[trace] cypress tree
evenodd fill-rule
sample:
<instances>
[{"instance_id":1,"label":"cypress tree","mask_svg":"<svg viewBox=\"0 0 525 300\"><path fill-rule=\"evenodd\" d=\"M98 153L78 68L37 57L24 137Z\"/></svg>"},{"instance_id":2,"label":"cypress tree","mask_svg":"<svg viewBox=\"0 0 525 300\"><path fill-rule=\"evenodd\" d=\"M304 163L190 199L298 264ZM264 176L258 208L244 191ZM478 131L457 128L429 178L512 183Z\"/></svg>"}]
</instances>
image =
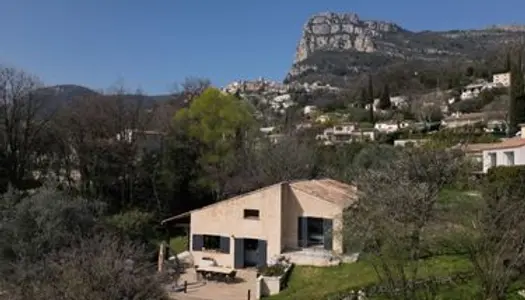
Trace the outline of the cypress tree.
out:
<instances>
[{"instance_id":1,"label":"cypress tree","mask_svg":"<svg viewBox=\"0 0 525 300\"><path fill-rule=\"evenodd\" d=\"M525 121L525 80L523 70L523 59L522 57L523 53L523 49L521 49L517 56L516 73L515 95L516 103L516 120L517 124L524 123Z\"/></svg>"},{"instance_id":2,"label":"cypress tree","mask_svg":"<svg viewBox=\"0 0 525 300\"><path fill-rule=\"evenodd\" d=\"M516 76L515 69L516 68L512 67L510 73L509 99L509 101L508 114L507 112L508 117L507 136L509 137L513 135L516 131L517 130L516 109L515 85L515 81Z\"/></svg>"},{"instance_id":3,"label":"cypress tree","mask_svg":"<svg viewBox=\"0 0 525 300\"><path fill-rule=\"evenodd\" d=\"M511 60L511 56L510 51L507 51L506 59L505 64L505 72L511 72L512 65Z\"/></svg>"},{"instance_id":4,"label":"cypress tree","mask_svg":"<svg viewBox=\"0 0 525 300\"><path fill-rule=\"evenodd\" d=\"M361 108L365 108L369 100L368 101L367 91L365 87L361 88L361 92L359 100L359 104Z\"/></svg>"},{"instance_id":5,"label":"cypress tree","mask_svg":"<svg viewBox=\"0 0 525 300\"><path fill-rule=\"evenodd\" d=\"M369 110L369 117L370 123L374 124L374 101L373 84L372 77L369 73L368 78L368 90Z\"/></svg>"},{"instance_id":6,"label":"cypress tree","mask_svg":"<svg viewBox=\"0 0 525 300\"><path fill-rule=\"evenodd\" d=\"M390 93L388 84L385 84L384 86L383 93L382 93L380 98L379 105L378 105L380 109L387 109L391 107Z\"/></svg>"},{"instance_id":7,"label":"cypress tree","mask_svg":"<svg viewBox=\"0 0 525 300\"><path fill-rule=\"evenodd\" d=\"M509 137L513 135L518 131L518 124L525 122L525 81L523 71L522 51L521 48L517 55L517 60L515 64L511 64L510 73L511 80L509 90L509 99L508 122L508 129L507 133Z\"/></svg>"}]
</instances>

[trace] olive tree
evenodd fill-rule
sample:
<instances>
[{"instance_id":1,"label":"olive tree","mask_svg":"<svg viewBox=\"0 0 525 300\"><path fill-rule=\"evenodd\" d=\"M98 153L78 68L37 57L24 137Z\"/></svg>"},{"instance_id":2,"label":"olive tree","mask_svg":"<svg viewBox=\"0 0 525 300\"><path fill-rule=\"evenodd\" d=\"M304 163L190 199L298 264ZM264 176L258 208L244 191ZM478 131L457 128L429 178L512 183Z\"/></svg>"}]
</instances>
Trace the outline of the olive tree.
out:
<instances>
[{"instance_id":1,"label":"olive tree","mask_svg":"<svg viewBox=\"0 0 525 300\"><path fill-rule=\"evenodd\" d=\"M438 196L443 187L454 179L461 158L458 154L447 151L419 149L415 148L392 153L390 160L374 167L362 169L355 180L357 186L359 201L345 214L345 239L349 247L361 246L355 250L363 252L365 258L372 264L381 283L387 287L389 299L421 299L420 290L413 285L414 281L419 278L423 267L421 260L423 256L427 230L439 219Z\"/></svg>"}]
</instances>

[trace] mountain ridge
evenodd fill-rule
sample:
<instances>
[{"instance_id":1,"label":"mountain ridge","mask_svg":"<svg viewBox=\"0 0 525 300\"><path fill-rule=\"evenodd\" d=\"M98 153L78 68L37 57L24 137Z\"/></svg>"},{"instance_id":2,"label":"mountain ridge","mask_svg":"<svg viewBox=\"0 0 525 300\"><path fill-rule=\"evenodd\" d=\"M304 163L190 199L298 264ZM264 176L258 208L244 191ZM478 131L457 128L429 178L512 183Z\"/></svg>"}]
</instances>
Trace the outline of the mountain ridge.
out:
<instances>
[{"instance_id":1,"label":"mountain ridge","mask_svg":"<svg viewBox=\"0 0 525 300\"><path fill-rule=\"evenodd\" d=\"M57 84L59 85L46 86L36 89L35 94L38 100L45 103L42 109L44 113L50 113L65 105L73 99L78 97L102 95L103 94L83 85L73 84ZM163 95L142 95L126 94L122 95L124 103L125 102L137 101L137 97L141 97L142 105L145 110L153 107L158 104L174 98L170 94Z\"/></svg>"},{"instance_id":2,"label":"mountain ridge","mask_svg":"<svg viewBox=\"0 0 525 300\"><path fill-rule=\"evenodd\" d=\"M519 25L493 25L479 29L460 29L444 31L425 30L421 31L412 31L394 22L377 20L363 20L355 13L344 13L324 12L310 16L304 25L292 66L286 77L285 82L297 81L304 82L318 81L320 76L325 75L329 77L354 76L364 72L375 72L388 65L405 61L439 62L457 59L467 61L484 59L490 53L522 39L525 26ZM334 84L332 80L328 79L324 83Z\"/></svg>"}]
</instances>

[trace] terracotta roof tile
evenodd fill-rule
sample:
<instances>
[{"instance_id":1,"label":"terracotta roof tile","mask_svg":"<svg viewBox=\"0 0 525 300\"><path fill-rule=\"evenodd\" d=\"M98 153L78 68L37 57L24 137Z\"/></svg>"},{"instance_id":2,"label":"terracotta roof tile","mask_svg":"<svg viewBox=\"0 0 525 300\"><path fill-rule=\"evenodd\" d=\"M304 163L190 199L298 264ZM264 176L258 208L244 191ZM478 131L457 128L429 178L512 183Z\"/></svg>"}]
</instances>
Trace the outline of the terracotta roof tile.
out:
<instances>
[{"instance_id":1,"label":"terracotta roof tile","mask_svg":"<svg viewBox=\"0 0 525 300\"><path fill-rule=\"evenodd\" d=\"M474 153L481 152L486 149L489 149L493 147L499 143L474 143L472 144L468 144L460 146L461 149L467 153Z\"/></svg>"},{"instance_id":2,"label":"terracotta roof tile","mask_svg":"<svg viewBox=\"0 0 525 300\"><path fill-rule=\"evenodd\" d=\"M515 148L525 146L525 138L513 138L501 142L499 143L495 143L490 146L485 147L482 151L489 150L493 150L511 148Z\"/></svg>"}]
</instances>

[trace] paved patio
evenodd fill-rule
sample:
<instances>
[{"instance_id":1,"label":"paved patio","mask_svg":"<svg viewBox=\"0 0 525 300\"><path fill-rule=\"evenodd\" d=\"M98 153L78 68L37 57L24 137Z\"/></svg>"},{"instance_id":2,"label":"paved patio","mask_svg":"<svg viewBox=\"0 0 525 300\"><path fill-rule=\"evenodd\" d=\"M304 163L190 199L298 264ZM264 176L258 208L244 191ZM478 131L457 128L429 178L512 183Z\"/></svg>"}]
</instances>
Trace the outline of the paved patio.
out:
<instances>
[{"instance_id":1,"label":"paved patio","mask_svg":"<svg viewBox=\"0 0 525 300\"><path fill-rule=\"evenodd\" d=\"M247 269L237 270L236 279L235 281L231 283L197 280L196 274L194 269L191 268L186 270L186 273L182 274L179 280L179 285L183 285L186 280L188 284L187 293L179 292L171 292L170 295L173 299L186 300L247 300L248 290L251 290L251 300L256 299L255 294L256 270L252 269Z\"/></svg>"}]
</instances>

